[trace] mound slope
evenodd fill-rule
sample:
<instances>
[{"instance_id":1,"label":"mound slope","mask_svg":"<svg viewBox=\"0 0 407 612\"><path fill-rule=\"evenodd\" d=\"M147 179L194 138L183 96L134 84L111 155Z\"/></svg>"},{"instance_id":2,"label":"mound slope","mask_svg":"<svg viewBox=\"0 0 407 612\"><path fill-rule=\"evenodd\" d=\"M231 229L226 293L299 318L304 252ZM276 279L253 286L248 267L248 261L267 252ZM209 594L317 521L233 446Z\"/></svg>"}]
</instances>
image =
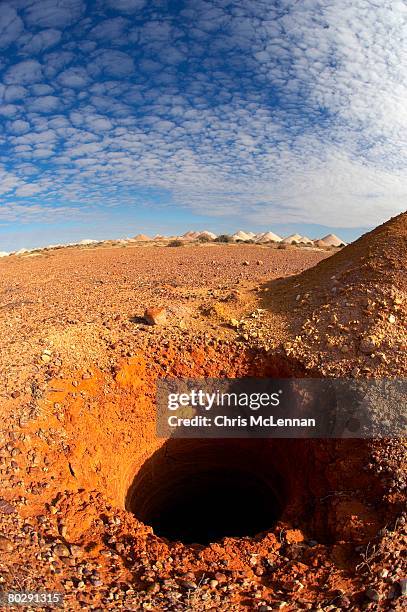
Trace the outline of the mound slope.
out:
<instances>
[{"instance_id":1,"label":"mound slope","mask_svg":"<svg viewBox=\"0 0 407 612\"><path fill-rule=\"evenodd\" d=\"M314 367L323 362L327 373L337 374L346 373L401 375L407 371L406 351L407 343L406 325L407 321L406 301L407 291L407 275L405 265L407 258L407 213L403 213L363 236L355 242L301 274L272 282L271 301L272 307L282 311L288 308L295 337L294 342L289 343L288 350L306 359L308 365Z\"/></svg>"}]
</instances>

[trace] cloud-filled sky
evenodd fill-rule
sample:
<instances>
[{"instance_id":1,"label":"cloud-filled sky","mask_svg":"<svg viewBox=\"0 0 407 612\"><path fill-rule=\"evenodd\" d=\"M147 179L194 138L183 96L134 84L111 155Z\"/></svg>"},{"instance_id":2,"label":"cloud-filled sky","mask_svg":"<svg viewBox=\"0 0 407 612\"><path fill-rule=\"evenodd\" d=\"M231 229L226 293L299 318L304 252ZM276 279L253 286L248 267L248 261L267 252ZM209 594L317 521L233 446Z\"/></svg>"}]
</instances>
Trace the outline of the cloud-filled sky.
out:
<instances>
[{"instance_id":1,"label":"cloud-filled sky","mask_svg":"<svg viewBox=\"0 0 407 612\"><path fill-rule=\"evenodd\" d=\"M228 229L341 228L350 236L407 209L407 5L405 0L244 0L2 0L0 8L0 250L19 240L22 247L39 240L43 243L121 232L184 230L191 228Z\"/></svg>"}]
</instances>

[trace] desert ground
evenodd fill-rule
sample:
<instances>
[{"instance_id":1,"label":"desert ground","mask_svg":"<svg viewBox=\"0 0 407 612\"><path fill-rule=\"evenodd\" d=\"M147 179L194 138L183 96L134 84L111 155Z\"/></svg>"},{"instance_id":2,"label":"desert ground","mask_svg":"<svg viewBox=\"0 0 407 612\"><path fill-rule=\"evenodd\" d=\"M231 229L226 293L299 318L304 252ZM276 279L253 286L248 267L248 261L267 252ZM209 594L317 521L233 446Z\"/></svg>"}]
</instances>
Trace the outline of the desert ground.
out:
<instances>
[{"instance_id":1,"label":"desert ground","mask_svg":"<svg viewBox=\"0 0 407 612\"><path fill-rule=\"evenodd\" d=\"M163 440L155 436L155 387L158 377L303 377L402 378L406 376L407 316L407 214L397 217L344 249L280 248L251 244L186 244L180 247L135 244L104 247L93 245L9 256L0 260L1 416L0 589L63 591L67 610L382 610L402 610L406 600L405 440ZM233 520L239 535L207 543L189 543L188 530L195 520L216 526L221 514L222 490L226 485L225 467L235 476ZM270 485L270 526L257 532L258 491L249 482L260 474ZM184 539L172 540L160 532L169 514ZM146 308L158 314L157 324L149 324L144 317ZM190 502L201 487L200 509ZM184 508L177 518L173 508Z\"/></svg>"}]
</instances>

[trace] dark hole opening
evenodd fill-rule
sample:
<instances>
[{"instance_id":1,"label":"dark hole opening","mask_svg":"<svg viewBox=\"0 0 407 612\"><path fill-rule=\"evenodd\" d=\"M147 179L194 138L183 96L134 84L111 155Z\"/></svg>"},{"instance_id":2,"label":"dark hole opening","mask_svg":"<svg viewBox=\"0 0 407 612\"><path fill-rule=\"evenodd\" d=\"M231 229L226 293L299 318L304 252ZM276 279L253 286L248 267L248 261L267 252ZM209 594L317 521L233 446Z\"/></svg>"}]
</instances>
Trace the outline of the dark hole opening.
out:
<instances>
[{"instance_id":1,"label":"dark hole opening","mask_svg":"<svg viewBox=\"0 0 407 612\"><path fill-rule=\"evenodd\" d=\"M152 508L148 521L157 535L163 536L170 540L180 540L186 543L197 543L206 544L220 540L226 536L253 536L268 529L278 517L280 504L274 493L265 483L249 474L243 473L218 470L197 474L194 478L180 481L161 501L162 508Z\"/></svg>"},{"instance_id":2,"label":"dark hole opening","mask_svg":"<svg viewBox=\"0 0 407 612\"><path fill-rule=\"evenodd\" d=\"M273 461L261 461L261 441L211 440L170 440L146 462L136 476L127 496L126 506L138 519L152 527L156 535L172 541L181 541L186 544L195 543L206 545L226 537L236 537L253 536L271 529L283 511L285 495L285 482L275 470Z\"/></svg>"}]
</instances>

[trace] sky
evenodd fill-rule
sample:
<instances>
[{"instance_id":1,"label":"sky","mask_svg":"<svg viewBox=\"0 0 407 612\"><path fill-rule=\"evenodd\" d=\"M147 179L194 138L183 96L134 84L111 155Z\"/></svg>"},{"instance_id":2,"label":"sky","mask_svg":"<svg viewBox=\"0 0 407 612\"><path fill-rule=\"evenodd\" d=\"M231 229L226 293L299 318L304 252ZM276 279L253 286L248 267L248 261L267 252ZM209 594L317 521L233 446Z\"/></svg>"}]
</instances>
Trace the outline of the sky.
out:
<instances>
[{"instance_id":1,"label":"sky","mask_svg":"<svg viewBox=\"0 0 407 612\"><path fill-rule=\"evenodd\" d=\"M0 9L0 251L91 238L101 239L142 233L180 233L193 228L232 233L238 229L302 233L314 237L333 230L348 241L407 208L407 4L405 0L61 0L1 0Z\"/></svg>"}]
</instances>

